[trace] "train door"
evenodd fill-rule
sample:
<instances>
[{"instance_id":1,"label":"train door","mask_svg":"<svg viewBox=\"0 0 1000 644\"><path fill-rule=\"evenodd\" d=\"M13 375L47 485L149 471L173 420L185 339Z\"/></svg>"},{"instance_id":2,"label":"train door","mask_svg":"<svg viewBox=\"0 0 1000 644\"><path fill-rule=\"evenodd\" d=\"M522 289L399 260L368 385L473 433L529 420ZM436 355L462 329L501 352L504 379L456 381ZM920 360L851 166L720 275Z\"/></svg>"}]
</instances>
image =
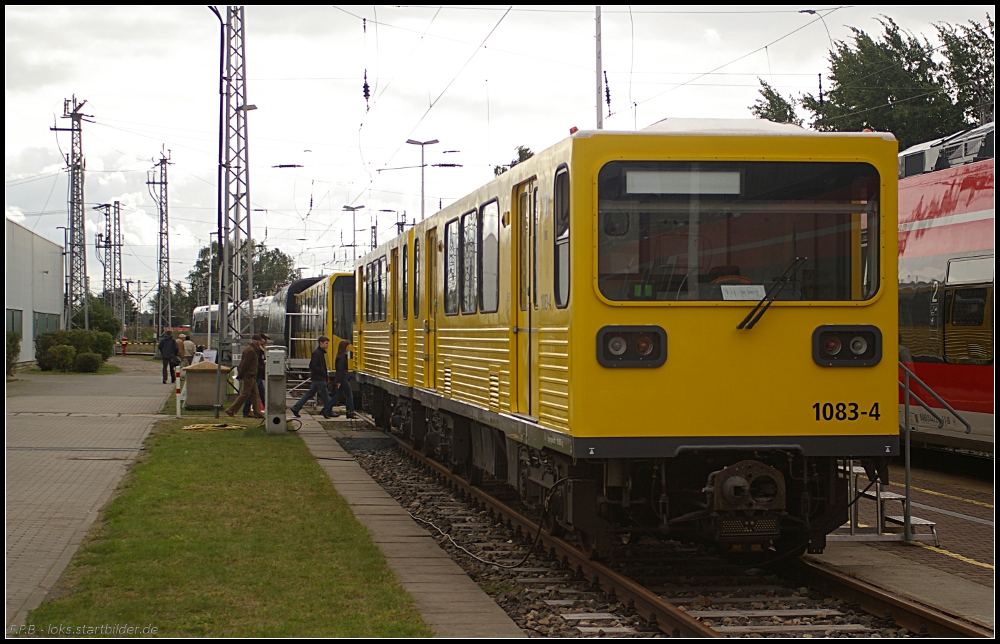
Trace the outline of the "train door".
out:
<instances>
[{"instance_id":1,"label":"train door","mask_svg":"<svg viewBox=\"0 0 1000 644\"><path fill-rule=\"evenodd\" d=\"M512 283L516 285L517 298L515 313L512 317L517 354L515 395L516 401L515 412L536 419L538 415L538 380L537 367L538 363L537 302L537 196L534 181L517 186L514 200L516 213L514 220L517 226L517 252L513 254L514 260Z\"/></svg>"},{"instance_id":2,"label":"train door","mask_svg":"<svg viewBox=\"0 0 1000 644\"><path fill-rule=\"evenodd\" d=\"M436 285L436 268L438 260L436 229L429 229L426 234L426 242L423 252L424 283L423 303L420 310L424 332L424 379L423 386L428 389L434 389L436 385L436 321L438 309L438 301Z\"/></svg>"},{"instance_id":3,"label":"train door","mask_svg":"<svg viewBox=\"0 0 1000 644\"><path fill-rule=\"evenodd\" d=\"M388 274L389 291L388 295L389 307L388 315L390 336L389 359L389 372L390 378L399 379L398 369L399 347L399 327L401 320L399 301L400 295L400 286L398 280L400 273L398 249L392 249L390 255L389 276Z\"/></svg>"}]
</instances>

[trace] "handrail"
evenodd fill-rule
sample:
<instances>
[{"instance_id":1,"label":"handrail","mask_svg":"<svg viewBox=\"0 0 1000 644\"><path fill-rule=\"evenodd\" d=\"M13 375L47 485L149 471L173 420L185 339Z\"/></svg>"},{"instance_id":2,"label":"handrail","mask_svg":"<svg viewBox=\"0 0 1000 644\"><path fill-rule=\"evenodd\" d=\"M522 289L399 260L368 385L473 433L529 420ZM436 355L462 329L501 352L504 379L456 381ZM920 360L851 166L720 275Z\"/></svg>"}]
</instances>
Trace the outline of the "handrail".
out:
<instances>
[{"instance_id":1,"label":"handrail","mask_svg":"<svg viewBox=\"0 0 1000 644\"><path fill-rule=\"evenodd\" d=\"M944 424L943 418L930 407L918 396L903 382L899 382L899 387L904 390L904 395L907 395L918 403L938 421L938 428L943 428ZM899 427L903 428L902 423Z\"/></svg>"},{"instance_id":2,"label":"handrail","mask_svg":"<svg viewBox=\"0 0 1000 644\"><path fill-rule=\"evenodd\" d=\"M932 389L922 381L910 370L909 370L901 360L898 364L908 377L913 380L922 388L929 393L963 424L966 429L966 434L970 434L972 429L971 424L958 412ZM910 390L908 386L903 389L926 409L930 410L925 403ZM939 421L939 427L943 426L943 422L938 415L931 412Z\"/></svg>"}]
</instances>

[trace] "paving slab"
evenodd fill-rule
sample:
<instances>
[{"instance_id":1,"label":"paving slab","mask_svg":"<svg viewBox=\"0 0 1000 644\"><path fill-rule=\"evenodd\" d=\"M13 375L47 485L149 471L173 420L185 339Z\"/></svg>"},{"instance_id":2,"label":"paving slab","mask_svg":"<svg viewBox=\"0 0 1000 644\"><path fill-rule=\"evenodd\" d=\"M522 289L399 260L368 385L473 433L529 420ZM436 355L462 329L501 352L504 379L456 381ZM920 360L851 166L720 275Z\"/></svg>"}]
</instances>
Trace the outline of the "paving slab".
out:
<instances>
[{"instance_id":1,"label":"paving slab","mask_svg":"<svg viewBox=\"0 0 1000 644\"><path fill-rule=\"evenodd\" d=\"M6 537L6 626L23 624L28 612L39 606L64 570L137 454L171 389L160 382L159 364L135 359L111 358L112 363L122 367L123 373L107 375L15 375L15 382L8 382L5 413Z\"/></svg>"},{"instance_id":2,"label":"paving slab","mask_svg":"<svg viewBox=\"0 0 1000 644\"><path fill-rule=\"evenodd\" d=\"M930 606L940 608L957 616L961 616L991 628L995 628L994 603L994 589L980 584L866 544L857 542L830 542L822 555L807 555L811 559L848 573L859 579Z\"/></svg>"},{"instance_id":3,"label":"paving slab","mask_svg":"<svg viewBox=\"0 0 1000 644\"><path fill-rule=\"evenodd\" d=\"M355 437L362 432L340 430L329 432L307 414L302 414L303 425L298 433L311 451L324 457L318 461L382 551L399 582L412 596L425 621L438 637L491 637L496 638L527 637L524 633L496 603L440 548L427 531L414 521L388 494L383 491L336 441L333 435ZM365 440L386 438L376 431L374 436L363 436ZM351 427L361 427L343 418L340 422ZM373 494L371 485L375 485L382 494ZM392 503L372 504L387 499Z\"/></svg>"}]
</instances>

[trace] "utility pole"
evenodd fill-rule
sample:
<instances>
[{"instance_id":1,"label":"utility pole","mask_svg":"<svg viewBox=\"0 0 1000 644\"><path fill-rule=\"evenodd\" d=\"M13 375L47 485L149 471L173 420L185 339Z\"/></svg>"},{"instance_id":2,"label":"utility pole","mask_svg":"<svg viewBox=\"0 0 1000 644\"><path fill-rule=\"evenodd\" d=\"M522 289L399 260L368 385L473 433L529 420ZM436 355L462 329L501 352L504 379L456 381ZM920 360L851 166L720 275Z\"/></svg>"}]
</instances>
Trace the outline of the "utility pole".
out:
<instances>
[{"instance_id":1,"label":"utility pole","mask_svg":"<svg viewBox=\"0 0 1000 644\"><path fill-rule=\"evenodd\" d=\"M250 216L247 114L257 106L247 103L246 86L245 38L244 6L228 6L226 10L220 95L220 208L219 227L222 262L221 267L219 351L219 364L231 364L234 352L238 351L242 342L248 342L254 331L253 296L253 253ZM240 306L245 299L247 303L246 315L242 314Z\"/></svg>"},{"instance_id":2,"label":"utility pole","mask_svg":"<svg viewBox=\"0 0 1000 644\"><path fill-rule=\"evenodd\" d=\"M596 13L595 17L596 23L596 106L597 120L596 129L600 130L603 129L602 92L602 52L601 29L601 7L596 5Z\"/></svg>"},{"instance_id":3,"label":"utility pole","mask_svg":"<svg viewBox=\"0 0 1000 644\"><path fill-rule=\"evenodd\" d=\"M126 297L123 292L122 265L121 255L122 251L122 238L120 216L120 202L116 200L113 204L113 216L111 240L112 252L112 291L115 305L113 310L118 318L124 323L125 317Z\"/></svg>"},{"instance_id":4,"label":"utility pole","mask_svg":"<svg viewBox=\"0 0 1000 644\"><path fill-rule=\"evenodd\" d=\"M171 294L171 282L170 277L169 254L168 200L167 191L167 166L169 162L169 155L161 152L161 158L149 173L147 184L151 196L159 211L158 260L157 328L157 339L161 338L166 329L172 327Z\"/></svg>"},{"instance_id":5,"label":"utility pole","mask_svg":"<svg viewBox=\"0 0 1000 644\"><path fill-rule=\"evenodd\" d=\"M86 251L84 204L84 181L85 161L82 150L82 123L85 117L92 116L81 113L86 100L78 103L75 95L70 99L64 99L64 117L71 120L71 128L63 128L51 127L52 131L71 131L71 152L66 159L71 178L70 196L68 206L68 242L66 250L69 259L68 264L66 303L65 312L67 329L74 327L73 316L82 308L84 312L84 328L89 329L89 294L87 290Z\"/></svg>"}]
</instances>

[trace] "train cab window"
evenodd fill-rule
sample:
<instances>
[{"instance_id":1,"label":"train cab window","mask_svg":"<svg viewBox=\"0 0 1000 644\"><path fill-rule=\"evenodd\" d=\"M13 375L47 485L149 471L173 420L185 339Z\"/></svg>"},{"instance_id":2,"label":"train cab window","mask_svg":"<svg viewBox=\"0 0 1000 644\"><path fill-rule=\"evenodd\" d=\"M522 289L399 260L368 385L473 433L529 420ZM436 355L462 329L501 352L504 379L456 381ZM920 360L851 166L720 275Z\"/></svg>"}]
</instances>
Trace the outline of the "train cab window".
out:
<instances>
[{"instance_id":1,"label":"train cab window","mask_svg":"<svg viewBox=\"0 0 1000 644\"><path fill-rule=\"evenodd\" d=\"M421 282L420 280L421 268L420 242L419 238L415 238L413 246L413 263L414 267L413 274L413 315L416 319L419 315L420 294Z\"/></svg>"},{"instance_id":2,"label":"train cab window","mask_svg":"<svg viewBox=\"0 0 1000 644\"><path fill-rule=\"evenodd\" d=\"M445 290L444 306L446 315L454 315L458 313L459 307L459 225L458 218L446 223L445 234Z\"/></svg>"},{"instance_id":3,"label":"train cab window","mask_svg":"<svg viewBox=\"0 0 1000 644\"><path fill-rule=\"evenodd\" d=\"M332 289L332 312L333 334L342 339L352 341L353 335L353 322L355 307L355 280L353 276L342 276L335 279Z\"/></svg>"},{"instance_id":4,"label":"train cab window","mask_svg":"<svg viewBox=\"0 0 1000 644\"><path fill-rule=\"evenodd\" d=\"M498 311L499 297L499 208L498 202L494 200L480 208L480 270L481 284L479 292L480 312L489 313Z\"/></svg>"},{"instance_id":5,"label":"train cab window","mask_svg":"<svg viewBox=\"0 0 1000 644\"><path fill-rule=\"evenodd\" d=\"M402 317L404 320L408 319L408 307L409 303L408 288L408 248L407 244L404 244L402 250L402 270L401 274L402 286Z\"/></svg>"},{"instance_id":6,"label":"train cab window","mask_svg":"<svg viewBox=\"0 0 1000 644\"><path fill-rule=\"evenodd\" d=\"M563 308L567 306L569 300L570 268L569 264L570 212L569 173L567 168L563 167L558 170L555 180L554 201L554 292L556 307Z\"/></svg>"},{"instance_id":7,"label":"train cab window","mask_svg":"<svg viewBox=\"0 0 1000 644\"><path fill-rule=\"evenodd\" d=\"M460 266L459 270L461 286L461 309L463 314L477 313L478 273L478 244L479 240L478 225L478 215L475 210L462 215L461 222L459 246Z\"/></svg>"},{"instance_id":8,"label":"train cab window","mask_svg":"<svg viewBox=\"0 0 1000 644\"><path fill-rule=\"evenodd\" d=\"M874 298L879 286L880 211L879 204L880 178L876 169L867 163L797 162L638 162L618 161L605 164L598 176L598 287L605 298L616 301L757 300L773 291L777 300L824 301L859 301Z\"/></svg>"}]
</instances>

